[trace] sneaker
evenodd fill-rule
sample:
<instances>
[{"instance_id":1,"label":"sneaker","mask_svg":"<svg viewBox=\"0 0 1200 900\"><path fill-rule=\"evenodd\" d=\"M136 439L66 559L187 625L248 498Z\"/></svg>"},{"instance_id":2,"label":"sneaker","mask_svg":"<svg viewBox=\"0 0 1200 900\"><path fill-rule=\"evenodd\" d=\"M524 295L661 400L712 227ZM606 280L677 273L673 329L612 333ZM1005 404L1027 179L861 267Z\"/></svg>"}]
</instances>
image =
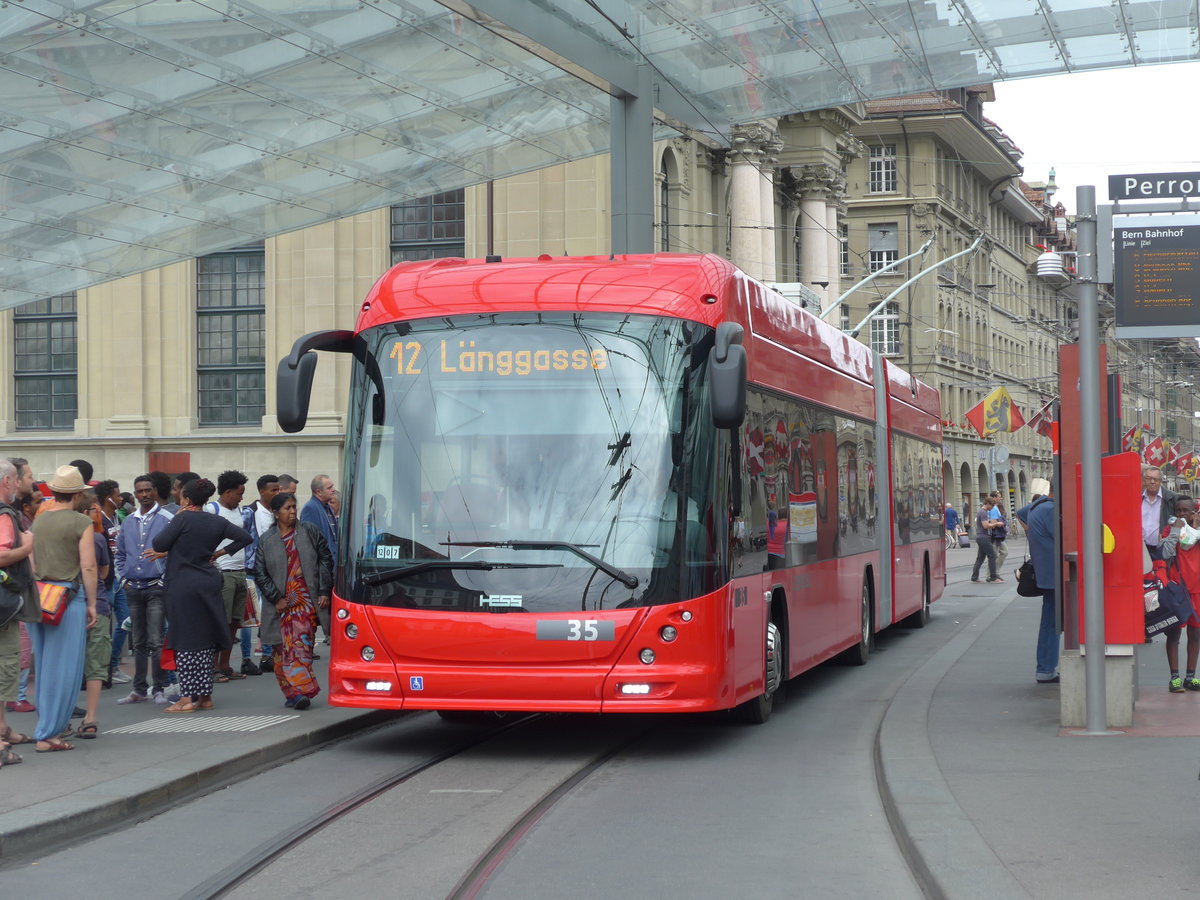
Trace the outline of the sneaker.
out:
<instances>
[{"instance_id":1,"label":"sneaker","mask_svg":"<svg viewBox=\"0 0 1200 900\"><path fill-rule=\"evenodd\" d=\"M1184 678L1184 688L1188 691L1200 691L1200 679L1194 677Z\"/></svg>"},{"instance_id":2,"label":"sneaker","mask_svg":"<svg viewBox=\"0 0 1200 900\"><path fill-rule=\"evenodd\" d=\"M310 698L302 696L295 701L294 708L298 710L307 710L311 706L311 702Z\"/></svg>"},{"instance_id":3,"label":"sneaker","mask_svg":"<svg viewBox=\"0 0 1200 900\"><path fill-rule=\"evenodd\" d=\"M1171 679L1169 683L1169 691L1173 693L1181 692L1185 691L1182 678L1177 676Z\"/></svg>"},{"instance_id":4,"label":"sneaker","mask_svg":"<svg viewBox=\"0 0 1200 900\"><path fill-rule=\"evenodd\" d=\"M287 698L284 704L287 708L291 709L296 707L297 703L300 698Z\"/></svg>"},{"instance_id":5,"label":"sneaker","mask_svg":"<svg viewBox=\"0 0 1200 900\"><path fill-rule=\"evenodd\" d=\"M174 701L168 699L164 691L160 690L153 693L153 702L158 705L166 705Z\"/></svg>"},{"instance_id":6,"label":"sneaker","mask_svg":"<svg viewBox=\"0 0 1200 900\"><path fill-rule=\"evenodd\" d=\"M971 583L980 583L980 579L978 578L972 578L970 579Z\"/></svg>"},{"instance_id":7,"label":"sneaker","mask_svg":"<svg viewBox=\"0 0 1200 900\"><path fill-rule=\"evenodd\" d=\"M274 673L274 663L273 658L261 658L259 665L261 674L265 674Z\"/></svg>"},{"instance_id":8,"label":"sneaker","mask_svg":"<svg viewBox=\"0 0 1200 900\"><path fill-rule=\"evenodd\" d=\"M129 695L117 701L121 705L140 703L149 702L149 697L145 694L139 693L135 691L131 691Z\"/></svg>"},{"instance_id":9,"label":"sneaker","mask_svg":"<svg viewBox=\"0 0 1200 900\"><path fill-rule=\"evenodd\" d=\"M247 658L242 661L241 668L241 673L248 676L257 676L262 674L260 669L254 663L251 659Z\"/></svg>"},{"instance_id":10,"label":"sneaker","mask_svg":"<svg viewBox=\"0 0 1200 900\"><path fill-rule=\"evenodd\" d=\"M111 681L115 684L126 684L132 682L132 677L122 671L118 668L113 667L111 675Z\"/></svg>"},{"instance_id":11,"label":"sneaker","mask_svg":"<svg viewBox=\"0 0 1200 900\"><path fill-rule=\"evenodd\" d=\"M6 712L36 712L36 706L27 700L21 700L17 701L10 701L6 703L5 708Z\"/></svg>"},{"instance_id":12,"label":"sneaker","mask_svg":"<svg viewBox=\"0 0 1200 900\"><path fill-rule=\"evenodd\" d=\"M987 579L987 584L997 584L1004 583L1004 579L1000 578L991 578Z\"/></svg>"}]
</instances>

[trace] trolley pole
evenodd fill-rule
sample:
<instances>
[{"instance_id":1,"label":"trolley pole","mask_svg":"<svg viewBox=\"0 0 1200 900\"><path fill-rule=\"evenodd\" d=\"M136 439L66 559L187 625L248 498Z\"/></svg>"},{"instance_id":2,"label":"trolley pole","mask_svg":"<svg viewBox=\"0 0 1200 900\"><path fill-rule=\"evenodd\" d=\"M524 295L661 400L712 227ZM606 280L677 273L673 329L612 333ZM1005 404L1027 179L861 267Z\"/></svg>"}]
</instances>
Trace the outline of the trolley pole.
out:
<instances>
[{"instance_id":1,"label":"trolley pole","mask_svg":"<svg viewBox=\"0 0 1200 900\"><path fill-rule=\"evenodd\" d=\"M1103 513L1101 467L1101 424L1098 345L1097 230L1095 186L1081 184L1077 189L1077 201L1079 337L1080 353L1081 494L1082 528L1080 539L1086 636L1085 682L1086 734L1107 734L1105 622L1102 545ZM1062 472L1062 478L1072 477L1072 473Z\"/></svg>"}]
</instances>

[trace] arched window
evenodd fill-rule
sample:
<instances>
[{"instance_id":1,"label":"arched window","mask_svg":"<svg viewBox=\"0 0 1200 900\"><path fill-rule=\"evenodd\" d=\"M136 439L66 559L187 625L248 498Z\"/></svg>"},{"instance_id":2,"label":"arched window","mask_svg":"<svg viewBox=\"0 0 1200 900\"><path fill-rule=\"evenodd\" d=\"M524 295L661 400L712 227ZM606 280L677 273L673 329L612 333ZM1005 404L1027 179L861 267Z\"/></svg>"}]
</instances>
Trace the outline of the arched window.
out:
<instances>
[{"instance_id":1,"label":"arched window","mask_svg":"<svg viewBox=\"0 0 1200 900\"><path fill-rule=\"evenodd\" d=\"M660 193L659 203L660 207L660 251L665 252L670 252L670 228L671 224L670 209L670 184L667 154L664 154L661 170Z\"/></svg>"}]
</instances>

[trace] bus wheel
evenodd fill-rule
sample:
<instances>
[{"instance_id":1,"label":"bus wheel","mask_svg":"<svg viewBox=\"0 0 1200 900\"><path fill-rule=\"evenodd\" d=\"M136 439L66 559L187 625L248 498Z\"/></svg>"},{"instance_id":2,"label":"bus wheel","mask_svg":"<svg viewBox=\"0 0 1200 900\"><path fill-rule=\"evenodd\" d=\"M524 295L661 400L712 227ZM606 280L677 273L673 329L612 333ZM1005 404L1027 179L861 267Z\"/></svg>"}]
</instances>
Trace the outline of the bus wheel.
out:
<instances>
[{"instance_id":1,"label":"bus wheel","mask_svg":"<svg viewBox=\"0 0 1200 900\"><path fill-rule=\"evenodd\" d=\"M860 630L859 641L845 652L843 658L847 664L857 666L864 665L868 662L873 641L872 616L872 599L868 582L865 579L862 588L861 603Z\"/></svg>"},{"instance_id":2,"label":"bus wheel","mask_svg":"<svg viewBox=\"0 0 1200 900\"><path fill-rule=\"evenodd\" d=\"M735 710L738 720L750 724L763 724L770 718L777 693L783 684L784 674L784 651L781 631L773 620L769 620L767 624L765 654L765 688L763 694L742 704Z\"/></svg>"},{"instance_id":3,"label":"bus wheel","mask_svg":"<svg viewBox=\"0 0 1200 900\"><path fill-rule=\"evenodd\" d=\"M930 577L927 563L923 570L922 589L922 605L920 609L906 617L901 623L904 627L915 628L923 628L930 621L931 594Z\"/></svg>"}]
</instances>

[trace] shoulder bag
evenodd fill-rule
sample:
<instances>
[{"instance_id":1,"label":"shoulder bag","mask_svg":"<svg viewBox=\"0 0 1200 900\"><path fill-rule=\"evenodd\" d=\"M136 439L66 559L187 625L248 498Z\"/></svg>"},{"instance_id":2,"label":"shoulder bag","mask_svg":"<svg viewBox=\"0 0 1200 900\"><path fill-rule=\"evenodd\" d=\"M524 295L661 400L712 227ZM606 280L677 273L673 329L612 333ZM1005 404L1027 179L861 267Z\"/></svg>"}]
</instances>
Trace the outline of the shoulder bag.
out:
<instances>
[{"instance_id":1,"label":"shoulder bag","mask_svg":"<svg viewBox=\"0 0 1200 900\"><path fill-rule=\"evenodd\" d=\"M41 624L45 625L56 626L60 623L67 607L75 592L73 586L49 582L37 581L37 587L40 607L42 612Z\"/></svg>"},{"instance_id":2,"label":"shoulder bag","mask_svg":"<svg viewBox=\"0 0 1200 900\"><path fill-rule=\"evenodd\" d=\"M1025 558L1022 564L1015 572L1017 594L1024 597L1035 597L1042 596L1042 591L1037 587L1036 575L1030 558Z\"/></svg>"}]
</instances>

